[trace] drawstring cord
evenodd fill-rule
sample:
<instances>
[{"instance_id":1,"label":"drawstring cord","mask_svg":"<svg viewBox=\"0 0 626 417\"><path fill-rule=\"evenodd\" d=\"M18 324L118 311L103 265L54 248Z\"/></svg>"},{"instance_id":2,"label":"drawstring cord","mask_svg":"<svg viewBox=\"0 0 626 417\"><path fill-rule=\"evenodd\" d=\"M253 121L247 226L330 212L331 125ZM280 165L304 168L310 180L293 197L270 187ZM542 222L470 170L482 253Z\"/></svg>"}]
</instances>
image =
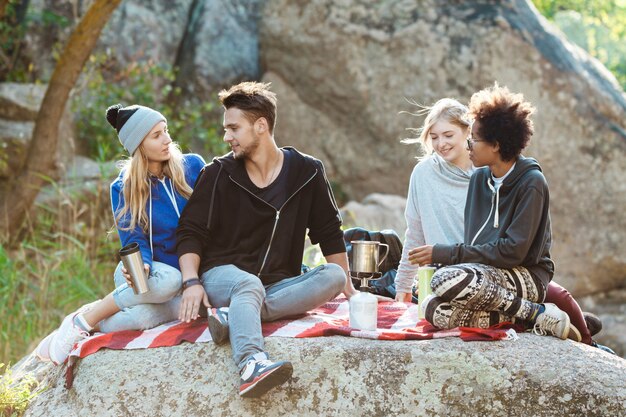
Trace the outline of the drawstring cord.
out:
<instances>
[{"instance_id":1,"label":"drawstring cord","mask_svg":"<svg viewBox=\"0 0 626 417\"><path fill-rule=\"evenodd\" d=\"M490 211L487 218L484 223L475 235L470 244L470 245L474 245L477 238L484 229L488 223L494 209L494 203L495 201L496 212L494 220L494 228L497 228L499 225L499 216L498 212L499 194L498 190L496 190L491 181L491 179L487 179L487 184L492 192L492 199Z\"/></svg>"},{"instance_id":2,"label":"drawstring cord","mask_svg":"<svg viewBox=\"0 0 626 417\"><path fill-rule=\"evenodd\" d=\"M153 240L152 235L153 237L152 226L152 194L151 190L152 186L152 182L150 182L149 193L149 233L150 247L152 255L153 257L154 255L153 244Z\"/></svg>"},{"instance_id":3,"label":"drawstring cord","mask_svg":"<svg viewBox=\"0 0 626 417\"><path fill-rule=\"evenodd\" d=\"M490 189L495 195L495 211L493 227L498 229L499 225L499 190L501 186L496 187L492 184L492 180L490 179L489 178L487 182ZM493 197L492 199L492 205L493 203Z\"/></svg>"}]
</instances>

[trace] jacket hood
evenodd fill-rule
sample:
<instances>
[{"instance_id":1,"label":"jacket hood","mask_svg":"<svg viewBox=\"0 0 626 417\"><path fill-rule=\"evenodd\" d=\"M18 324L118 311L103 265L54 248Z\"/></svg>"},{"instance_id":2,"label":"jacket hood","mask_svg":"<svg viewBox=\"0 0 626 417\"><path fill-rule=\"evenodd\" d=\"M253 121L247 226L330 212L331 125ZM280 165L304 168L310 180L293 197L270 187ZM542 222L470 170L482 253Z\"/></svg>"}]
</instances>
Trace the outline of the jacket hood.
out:
<instances>
[{"instance_id":1,"label":"jacket hood","mask_svg":"<svg viewBox=\"0 0 626 417\"><path fill-rule=\"evenodd\" d=\"M535 169L541 172L542 170L538 162L534 158L526 157L520 155L515 163L515 167L509 176L506 177L502 185L503 190L509 189L514 187L519 180L528 172ZM488 181L492 182L491 177Z\"/></svg>"},{"instance_id":2,"label":"jacket hood","mask_svg":"<svg viewBox=\"0 0 626 417\"><path fill-rule=\"evenodd\" d=\"M523 177L527 173L534 170L539 170L541 173L541 168L538 163L534 158L527 158L521 155L520 155L516 161L513 171L505 178L500 188L495 188L492 172L491 174L487 167L484 168L486 175L486 184L495 197L493 202L492 209L494 212L494 216L493 227L498 229L500 221L500 194L505 195L512 191ZM481 228L472 241L472 245L482 230ZM487 224L485 223L483 227Z\"/></svg>"}]
</instances>

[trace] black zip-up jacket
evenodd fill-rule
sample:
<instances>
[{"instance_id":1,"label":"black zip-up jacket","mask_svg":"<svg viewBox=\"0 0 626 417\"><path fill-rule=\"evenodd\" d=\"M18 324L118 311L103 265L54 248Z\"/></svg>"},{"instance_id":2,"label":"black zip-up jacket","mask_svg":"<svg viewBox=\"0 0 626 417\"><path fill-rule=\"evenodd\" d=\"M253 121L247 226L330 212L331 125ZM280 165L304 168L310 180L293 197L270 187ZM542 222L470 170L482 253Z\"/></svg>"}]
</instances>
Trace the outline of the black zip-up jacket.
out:
<instances>
[{"instance_id":1,"label":"black zip-up jacket","mask_svg":"<svg viewBox=\"0 0 626 417\"><path fill-rule=\"evenodd\" d=\"M188 253L198 254L201 259L199 275L216 266L232 264L245 271L258 276L265 286L286 278L300 275L306 230L313 245L319 243L324 256L346 252L341 227L341 218L326 176L322 162L287 146L284 151L291 153L287 186L287 200L278 211L250 191L255 188L246 171L243 161L234 159L232 152L220 158L216 158L202 170L189 200L181 215L176 235L178 256Z\"/></svg>"},{"instance_id":2,"label":"black zip-up jacket","mask_svg":"<svg viewBox=\"0 0 626 417\"><path fill-rule=\"evenodd\" d=\"M497 193L494 189L490 171L487 167L479 169L471 176L466 202L464 217L464 243L451 245L435 245L433 251L433 262L449 265L469 262L485 264L500 268L526 267L534 278L542 284L545 291L554 274L554 263L550 257L551 237L551 227L549 211L549 192L547 182L536 159L519 156L513 170L504 180Z\"/></svg>"}]
</instances>

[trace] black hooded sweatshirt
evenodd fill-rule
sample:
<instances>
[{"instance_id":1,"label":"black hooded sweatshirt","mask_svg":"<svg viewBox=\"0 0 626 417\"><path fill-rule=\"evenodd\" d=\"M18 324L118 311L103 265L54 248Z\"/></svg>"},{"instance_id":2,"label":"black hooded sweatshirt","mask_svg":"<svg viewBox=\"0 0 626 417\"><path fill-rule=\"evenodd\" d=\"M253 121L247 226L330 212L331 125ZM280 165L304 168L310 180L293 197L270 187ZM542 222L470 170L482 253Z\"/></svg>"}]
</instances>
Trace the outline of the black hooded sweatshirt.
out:
<instances>
[{"instance_id":1,"label":"black hooded sweatshirt","mask_svg":"<svg viewBox=\"0 0 626 417\"><path fill-rule=\"evenodd\" d=\"M551 227L549 211L549 192L547 182L536 159L520 156L517 160L513 171L506 177L498 190L494 191L491 173L488 167L478 169L471 178L467 196L464 217L464 243L448 245L436 244L433 250L433 262L448 265L464 263L480 263L500 268L513 268L519 266L527 268L535 280L546 289L554 274L554 264L550 257L551 237Z\"/></svg>"},{"instance_id":2,"label":"black hooded sweatshirt","mask_svg":"<svg viewBox=\"0 0 626 417\"><path fill-rule=\"evenodd\" d=\"M178 256L188 253L198 254L201 259L199 275L216 266L232 264L245 271L258 276L265 286L286 278L300 275L306 230L313 245L319 243L324 256L346 252L341 227L341 218L321 161L301 153L288 146L282 150L290 153L289 168L287 182L287 200L278 210L257 196L252 190L258 190L249 177L242 160L236 160L231 153L215 159L202 170L194 188L193 193L181 215L176 235Z\"/></svg>"}]
</instances>

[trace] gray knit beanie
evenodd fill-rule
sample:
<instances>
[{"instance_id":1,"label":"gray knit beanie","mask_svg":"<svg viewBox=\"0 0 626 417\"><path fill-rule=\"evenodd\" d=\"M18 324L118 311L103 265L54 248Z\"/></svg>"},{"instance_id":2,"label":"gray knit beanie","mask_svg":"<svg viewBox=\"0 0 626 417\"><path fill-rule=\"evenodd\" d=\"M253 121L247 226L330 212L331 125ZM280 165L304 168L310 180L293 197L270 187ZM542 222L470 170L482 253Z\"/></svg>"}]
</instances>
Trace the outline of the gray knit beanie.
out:
<instances>
[{"instance_id":1,"label":"gray knit beanie","mask_svg":"<svg viewBox=\"0 0 626 417\"><path fill-rule=\"evenodd\" d=\"M123 146L132 156L145 137L156 124L162 121L167 122L166 118L159 112L147 107L135 105L124 107L119 103L108 108L106 114L107 121L116 129L120 141Z\"/></svg>"}]
</instances>

